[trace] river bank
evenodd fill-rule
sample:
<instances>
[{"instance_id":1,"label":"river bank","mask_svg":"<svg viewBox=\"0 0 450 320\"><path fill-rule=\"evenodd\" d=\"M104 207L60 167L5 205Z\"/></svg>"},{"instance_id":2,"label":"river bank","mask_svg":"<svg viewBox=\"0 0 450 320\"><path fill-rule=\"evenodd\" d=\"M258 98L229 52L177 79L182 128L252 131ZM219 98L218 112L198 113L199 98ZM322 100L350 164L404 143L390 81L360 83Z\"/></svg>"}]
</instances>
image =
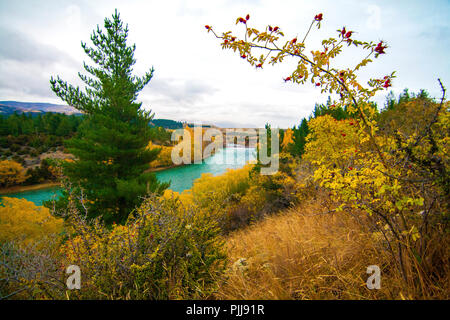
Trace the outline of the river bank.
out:
<instances>
[{"instance_id":1,"label":"river bank","mask_svg":"<svg viewBox=\"0 0 450 320\"><path fill-rule=\"evenodd\" d=\"M5 195L13 193L17 193L45 189L53 187L58 186L61 184L57 182L47 181L42 183L30 185L18 185L5 188L0 188L0 195ZM155 168L151 168L145 172L157 172L182 166L184 166L184 164L180 164L182 165L174 165L162 167Z\"/></svg>"},{"instance_id":2,"label":"river bank","mask_svg":"<svg viewBox=\"0 0 450 320\"><path fill-rule=\"evenodd\" d=\"M174 168L184 166L187 164L181 164L179 165L174 165L161 167L151 168L145 171L146 172L157 172L165 170Z\"/></svg>"},{"instance_id":3,"label":"river bank","mask_svg":"<svg viewBox=\"0 0 450 320\"><path fill-rule=\"evenodd\" d=\"M24 192L45 189L61 185L57 182L43 182L45 183L41 183L32 185L19 185L6 188L0 188L0 196L3 196L8 194ZM158 172L162 171L179 167L186 166L186 164L181 164L179 165L174 165L161 167L153 168L148 169L146 172Z\"/></svg>"},{"instance_id":4,"label":"river bank","mask_svg":"<svg viewBox=\"0 0 450 320\"><path fill-rule=\"evenodd\" d=\"M0 195L5 195L13 193L17 193L45 189L52 187L58 186L61 185L57 182L52 182L48 181L43 183L31 185L18 186L14 186L6 188L1 188L0 191Z\"/></svg>"},{"instance_id":5,"label":"river bank","mask_svg":"<svg viewBox=\"0 0 450 320\"><path fill-rule=\"evenodd\" d=\"M19 185L6 188L0 188L0 195L5 195L13 193L17 193L45 189L52 187L58 186L61 185L57 182L45 182L43 183L36 184L30 185ZM176 165L168 166L164 167L152 168L146 171L147 172L157 172L182 166L184 166L184 164L180 165Z\"/></svg>"},{"instance_id":6,"label":"river bank","mask_svg":"<svg viewBox=\"0 0 450 320\"><path fill-rule=\"evenodd\" d=\"M17 193L45 189L57 186L59 186L58 182L47 181L42 183L31 185L19 185L6 188L0 188L0 195L5 195L13 193ZM145 172L159 172L171 169L188 166L190 164L183 164L158 167L149 169ZM214 156L215 152L213 152L210 156L203 159L203 161L208 159L213 156ZM236 145L231 144L224 147L225 148ZM248 146L244 146L242 147L248 148Z\"/></svg>"},{"instance_id":7,"label":"river bank","mask_svg":"<svg viewBox=\"0 0 450 320\"><path fill-rule=\"evenodd\" d=\"M242 147L231 147L222 149L210 157L206 158L201 164L186 164L174 165L148 169L155 173L157 179L162 182L170 182L170 189L176 192L183 192L184 190L191 189L195 180L199 178L204 174L220 175L230 169L236 169L242 167L247 163L256 159L255 149ZM42 205L43 202L54 198L62 194L58 183L48 181L42 184L26 186L18 186L0 189L0 203L2 196L7 196L21 198L34 202L37 205Z\"/></svg>"}]
</instances>

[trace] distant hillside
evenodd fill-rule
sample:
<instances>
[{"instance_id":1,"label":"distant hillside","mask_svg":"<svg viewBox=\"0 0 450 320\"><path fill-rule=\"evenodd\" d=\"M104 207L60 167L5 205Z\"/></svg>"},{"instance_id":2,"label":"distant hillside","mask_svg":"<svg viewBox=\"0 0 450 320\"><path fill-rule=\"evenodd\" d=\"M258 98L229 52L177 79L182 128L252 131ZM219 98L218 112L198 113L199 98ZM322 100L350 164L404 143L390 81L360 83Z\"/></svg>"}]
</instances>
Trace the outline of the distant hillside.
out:
<instances>
[{"instance_id":1,"label":"distant hillside","mask_svg":"<svg viewBox=\"0 0 450 320\"><path fill-rule=\"evenodd\" d=\"M23 102L13 101L0 101L0 114L5 115L9 115L15 112L20 113L44 113L49 112L71 114L79 114L80 112L76 109L70 106L66 105L61 105L46 103Z\"/></svg>"},{"instance_id":2,"label":"distant hillside","mask_svg":"<svg viewBox=\"0 0 450 320\"><path fill-rule=\"evenodd\" d=\"M0 101L0 115L4 115L8 116L15 113L31 113L35 114L52 112L50 113L63 113L68 115L73 114L81 114L78 110L70 106L66 105L62 105L47 103L29 102L7 101ZM150 125L153 127L163 127L167 129L178 129L183 128L184 122L177 121L168 119L153 119ZM215 127L210 125L203 125L203 127ZM194 125L189 123L187 125L192 127Z\"/></svg>"},{"instance_id":3,"label":"distant hillside","mask_svg":"<svg viewBox=\"0 0 450 320\"><path fill-rule=\"evenodd\" d=\"M168 129L176 129L183 128L183 123L178 121L167 119L153 119L150 124L153 127L162 127Z\"/></svg>"},{"instance_id":4,"label":"distant hillside","mask_svg":"<svg viewBox=\"0 0 450 320\"><path fill-rule=\"evenodd\" d=\"M150 124L153 127L162 127L166 129L179 129L183 128L183 125L186 125L190 127L194 127L194 124L190 123L183 122L167 119L153 119ZM205 128L211 128L216 126L203 124L202 126Z\"/></svg>"}]
</instances>

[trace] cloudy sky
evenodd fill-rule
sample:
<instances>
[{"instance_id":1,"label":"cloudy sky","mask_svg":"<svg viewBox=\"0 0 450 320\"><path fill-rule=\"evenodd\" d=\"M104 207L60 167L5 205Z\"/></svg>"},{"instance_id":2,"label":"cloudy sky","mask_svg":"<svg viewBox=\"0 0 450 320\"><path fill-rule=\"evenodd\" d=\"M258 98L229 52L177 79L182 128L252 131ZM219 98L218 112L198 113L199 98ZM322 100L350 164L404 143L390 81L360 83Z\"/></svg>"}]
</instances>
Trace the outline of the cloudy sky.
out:
<instances>
[{"instance_id":1,"label":"cloudy sky","mask_svg":"<svg viewBox=\"0 0 450 320\"><path fill-rule=\"evenodd\" d=\"M355 36L360 40L386 41L389 45L388 54L381 56L361 76L381 77L396 69L398 78L393 83L394 92L399 93L406 87L415 92L422 88L426 89L435 97L439 97L438 76L450 89L450 0L417 1L413 0L379 1L351 0L291 0L201 1L195 0L147 1L80 1L58 0L50 1L0 0L0 100L10 100L64 104L50 90L49 77L57 75L74 84L80 84L76 73L82 70L83 61L90 62L81 49L80 41L88 41L92 30L117 8L130 29L129 40L137 46L135 72L142 75L152 65L155 69L154 77L139 97L146 109L150 109L160 118L209 123L227 127L261 127L268 121L274 126L285 127L298 124L301 118L309 115L316 102L324 103L328 97L311 85L299 86L281 81L292 71L293 61L274 67L268 66L263 70L256 70L231 51L221 49L218 40L206 32L204 25L209 24L219 31L242 31L234 23L236 18L250 13L250 24L261 30L268 24L280 26L288 39L303 35L315 14L322 12L324 17L321 30L314 30L308 41L316 50L319 40L333 36L343 25L358 32ZM342 61L355 61L362 58L361 52L351 51ZM374 99L382 106L386 93L382 93Z\"/></svg>"}]
</instances>

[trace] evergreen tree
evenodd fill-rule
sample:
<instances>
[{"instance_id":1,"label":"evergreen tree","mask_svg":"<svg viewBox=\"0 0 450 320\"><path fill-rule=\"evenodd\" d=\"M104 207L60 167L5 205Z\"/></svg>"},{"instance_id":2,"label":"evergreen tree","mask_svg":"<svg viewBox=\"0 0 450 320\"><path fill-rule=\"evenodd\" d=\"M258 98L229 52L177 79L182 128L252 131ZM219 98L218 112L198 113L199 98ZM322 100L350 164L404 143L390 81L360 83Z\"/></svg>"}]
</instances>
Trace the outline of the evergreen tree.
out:
<instances>
[{"instance_id":1,"label":"evergreen tree","mask_svg":"<svg viewBox=\"0 0 450 320\"><path fill-rule=\"evenodd\" d=\"M390 91L388 95L386 96L385 109L388 110L392 110L394 107L396 103L395 95L393 91Z\"/></svg>"},{"instance_id":2,"label":"evergreen tree","mask_svg":"<svg viewBox=\"0 0 450 320\"><path fill-rule=\"evenodd\" d=\"M78 74L80 78L86 85L85 90L69 85L58 77L50 80L52 90L65 102L83 112L86 119L79 128L79 134L67 142L68 150L77 157L76 161L64 164L64 173L73 184L82 188L90 204L88 218L100 216L107 225L113 222L124 223L132 210L142 202L142 197L149 192L161 192L168 185L158 183L154 174L146 172L150 164L156 157L160 149L147 149L150 138L149 122L153 119L153 114L141 108L142 103L136 102L138 94L149 82L153 75L153 68L142 77L133 76L135 45L127 46L128 26L124 26L116 9L111 19L106 18L104 22L105 32L98 26L91 36L94 47L89 47L82 41L82 48L96 65L95 67L84 64L84 69L90 75Z\"/></svg>"},{"instance_id":3,"label":"evergreen tree","mask_svg":"<svg viewBox=\"0 0 450 320\"><path fill-rule=\"evenodd\" d=\"M7 118L0 114L0 136L7 135L9 133L8 124L6 119Z\"/></svg>"},{"instance_id":4,"label":"evergreen tree","mask_svg":"<svg viewBox=\"0 0 450 320\"><path fill-rule=\"evenodd\" d=\"M17 136L20 132L20 123L18 120L18 116L16 112L14 114L8 117L6 122L7 124L8 130L10 135Z\"/></svg>"},{"instance_id":5,"label":"evergreen tree","mask_svg":"<svg viewBox=\"0 0 450 320\"><path fill-rule=\"evenodd\" d=\"M59 123L59 124L55 132L57 136L67 136L70 134L71 130L71 126L69 122L68 117L63 117Z\"/></svg>"},{"instance_id":6,"label":"evergreen tree","mask_svg":"<svg viewBox=\"0 0 450 320\"><path fill-rule=\"evenodd\" d=\"M409 92L409 89L405 88L402 94L400 94L398 102L398 104L402 104L401 103L410 101L412 97L411 96Z\"/></svg>"},{"instance_id":7,"label":"evergreen tree","mask_svg":"<svg viewBox=\"0 0 450 320\"><path fill-rule=\"evenodd\" d=\"M292 145L292 149L291 153L294 155L300 156L300 158L303 154L306 143L306 138L309 132L308 121L304 118L303 118L300 125L296 128L292 129L294 130L294 144Z\"/></svg>"}]
</instances>

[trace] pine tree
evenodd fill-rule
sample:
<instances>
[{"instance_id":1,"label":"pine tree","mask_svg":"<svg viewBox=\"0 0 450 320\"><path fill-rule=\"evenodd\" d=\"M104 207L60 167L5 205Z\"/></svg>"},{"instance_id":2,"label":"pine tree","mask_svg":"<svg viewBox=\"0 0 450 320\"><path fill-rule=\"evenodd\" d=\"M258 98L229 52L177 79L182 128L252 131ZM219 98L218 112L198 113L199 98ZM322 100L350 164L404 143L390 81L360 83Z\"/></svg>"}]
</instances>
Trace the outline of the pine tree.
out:
<instances>
[{"instance_id":1,"label":"pine tree","mask_svg":"<svg viewBox=\"0 0 450 320\"><path fill-rule=\"evenodd\" d=\"M86 86L85 90L69 85L58 77L50 80L52 90L64 101L84 113L86 119L80 127L77 136L67 141L66 146L70 152L76 156L77 160L63 165L64 172L73 185L81 187L89 203L88 218L100 216L106 224L117 223L124 223L132 210L142 202L142 197L149 192L162 192L168 185L158 183L154 174L146 172L149 167L149 163L155 159L160 149L147 149L150 138L149 124L153 117L152 113L141 108L142 103L136 102L138 94L152 78L154 70L152 67L142 78L133 75L135 45L127 46L128 26L124 26L116 9L111 19L106 18L104 22L105 32L98 26L90 38L94 46L89 48L83 41L81 46L89 58L95 63L95 67L84 64L84 69L89 75L77 73Z\"/></svg>"},{"instance_id":2,"label":"pine tree","mask_svg":"<svg viewBox=\"0 0 450 320\"><path fill-rule=\"evenodd\" d=\"M303 118L299 126L297 127L294 126L292 129L293 131L293 139L294 143L289 146L289 150L288 151L294 156L300 157L300 159L304 152L304 148L306 144L306 138L308 134L309 130L308 126L308 122L306 118Z\"/></svg>"},{"instance_id":3,"label":"pine tree","mask_svg":"<svg viewBox=\"0 0 450 320\"><path fill-rule=\"evenodd\" d=\"M64 115L59 123L59 124L55 132L56 135L59 136L65 136L69 135L71 131L71 127L68 118L65 116Z\"/></svg>"}]
</instances>

